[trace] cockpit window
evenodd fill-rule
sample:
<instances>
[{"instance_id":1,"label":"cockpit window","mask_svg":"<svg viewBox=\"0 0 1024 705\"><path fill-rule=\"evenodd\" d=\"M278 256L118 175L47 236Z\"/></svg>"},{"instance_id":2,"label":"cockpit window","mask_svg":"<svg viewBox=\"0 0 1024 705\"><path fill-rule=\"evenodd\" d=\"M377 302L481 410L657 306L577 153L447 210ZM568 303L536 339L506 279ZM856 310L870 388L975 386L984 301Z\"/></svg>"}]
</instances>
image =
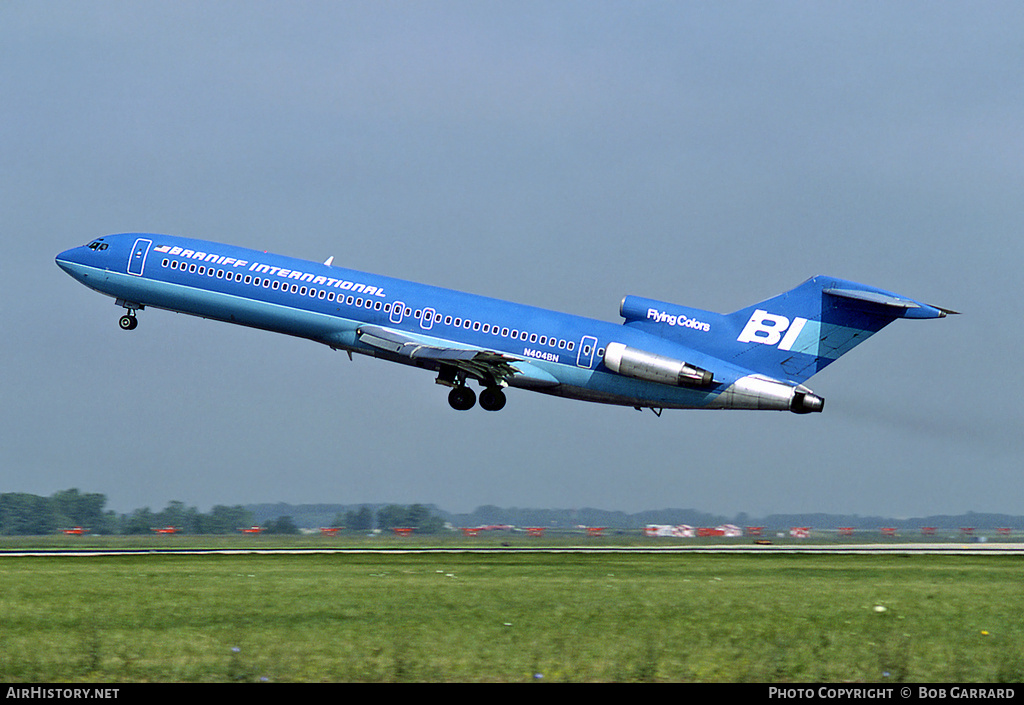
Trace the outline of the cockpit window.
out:
<instances>
[{"instance_id":1,"label":"cockpit window","mask_svg":"<svg viewBox=\"0 0 1024 705\"><path fill-rule=\"evenodd\" d=\"M108 244L103 242L100 240L96 240L88 244L88 248L95 251L100 250L105 250L108 248Z\"/></svg>"}]
</instances>

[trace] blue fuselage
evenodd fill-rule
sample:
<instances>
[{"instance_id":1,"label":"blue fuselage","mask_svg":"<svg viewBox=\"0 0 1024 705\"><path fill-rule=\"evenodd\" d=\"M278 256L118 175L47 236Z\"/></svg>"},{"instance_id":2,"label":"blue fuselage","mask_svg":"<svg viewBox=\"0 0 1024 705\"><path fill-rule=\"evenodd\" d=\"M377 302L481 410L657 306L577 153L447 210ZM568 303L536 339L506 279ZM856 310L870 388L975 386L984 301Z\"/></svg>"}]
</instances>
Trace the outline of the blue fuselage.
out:
<instances>
[{"instance_id":1,"label":"blue fuselage","mask_svg":"<svg viewBox=\"0 0 1024 705\"><path fill-rule=\"evenodd\" d=\"M565 397L641 407L690 408L707 406L718 393L749 372L699 352L700 345L689 346L631 327L284 256L212 242L164 235L124 234L108 236L57 255L57 264L80 282L117 300L131 312L146 307L165 309L301 337L344 350L437 370L443 363L400 355L360 342L360 326L380 326L435 347L492 351L506 355L517 370L507 384ZM621 344L714 370L715 384L699 388L662 384L613 373L602 362L609 343ZM695 328L688 331L696 343L712 333Z\"/></svg>"}]
</instances>

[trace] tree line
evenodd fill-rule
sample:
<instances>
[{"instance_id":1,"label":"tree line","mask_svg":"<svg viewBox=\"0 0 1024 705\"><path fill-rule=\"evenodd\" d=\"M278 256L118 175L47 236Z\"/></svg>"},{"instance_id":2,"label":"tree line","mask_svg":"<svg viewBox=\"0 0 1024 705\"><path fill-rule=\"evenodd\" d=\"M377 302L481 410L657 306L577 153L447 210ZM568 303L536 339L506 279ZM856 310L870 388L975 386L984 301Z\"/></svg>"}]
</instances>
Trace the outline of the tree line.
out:
<instances>
[{"instance_id":1,"label":"tree line","mask_svg":"<svg viewBox=\"0 0 1024 705\"><path fill-rule=\"evenodd\" d=\"M199 512L195 507L186 507L183 502L172 501L163 511L153 512L148 508L138 509L128 514L119 514L106 508L107 498L104 494L80 492L77 488L59 491L48 497L24 493L0 493L0 535L43 535L74 528L80 528L94 534L147 534L158 528L173 526L183 533L210 534L232 533L252 524L252 513L240 505L232 507L217 505L208 513Z\"/></svg>"},{"instance_id":2,"label":"tree line","mask_svg":"<svg viewBox=\"0 0 1024 705\"><path fill-rule=\"evenodd\" d=\"M405 506L392 504L380 508L375 512L366 506L336 514L332 525L355 531L365 532L375 530L382 530L405 527L415 528L417 533L424 534L436 533L444 529L445 523L443 518L434 514L430 509L420 504Z\"/></svg>"},{"instance_id":3,"label":"tree line","mask_svg":"<svg viewBox=\"0 0 1024 705\"><path fill-rule=\"evenodd\" d=\"M163 510L155 512L147 507L122 515L106 508L107 497L99 493L84 493L75 488L59 491L48 497L24 493L0 493L0 535L44 535L78 527L92 534L115 535L149 534L156 530L171 527L184 534L232 534L254 525L253 512L243 506L216 505L208 512L202 512L179 501L171 501ZM403 506L390 504L375 511L366 506L334 516L334 526L356 531L367 531L400 527L415 527L419 533L432 533L443 529L444 521L422 505ZM264 522L261 528L266 533L293 534L300 530L290 516L281 516Z\"/></svg>"}]
</instances>

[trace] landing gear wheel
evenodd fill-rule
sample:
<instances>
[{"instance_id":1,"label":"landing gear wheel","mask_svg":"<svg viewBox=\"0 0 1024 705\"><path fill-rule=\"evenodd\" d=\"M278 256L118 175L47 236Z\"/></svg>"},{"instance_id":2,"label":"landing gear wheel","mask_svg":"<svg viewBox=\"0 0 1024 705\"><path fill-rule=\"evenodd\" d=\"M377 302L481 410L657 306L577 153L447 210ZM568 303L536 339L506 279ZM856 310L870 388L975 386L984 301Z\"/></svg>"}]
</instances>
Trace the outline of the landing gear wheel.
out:
<instances>
[{"instance_id":1,"label":"landing gear wheel","mask_svg":"<svg viewBox=\"0 0 1024 705\"><path fill-rule=\"evenodd\" d=\"M134 330L138 324L137 317L127 314L120 317L119 322L119 327L123 330Z\"/></svg>"},{"instance_id":2,"label":"landing gear wheel","mask_svg":"<svg viewBox=\"0 0 1024 705\"><path fill-rule=\"evenodd\" d=\"M476 395L471 389L463 385L460 385L452 388L449 394L448 399L450 406L456 410L463 411L471 409L474 405L476 401Z\"/></svg>"},{"instance_id":3,"label":"landing gear wheel","mask_svg":"<svg viewBox=\"0 0 1024 705\"><path fill-rule=\"evenodd\" d=\"M497 387L486 387L480 394L479 399L480 407L487 411L499 411L505 406L506 400L505 395L501 389Z\"/></svg>"}]
</instances>

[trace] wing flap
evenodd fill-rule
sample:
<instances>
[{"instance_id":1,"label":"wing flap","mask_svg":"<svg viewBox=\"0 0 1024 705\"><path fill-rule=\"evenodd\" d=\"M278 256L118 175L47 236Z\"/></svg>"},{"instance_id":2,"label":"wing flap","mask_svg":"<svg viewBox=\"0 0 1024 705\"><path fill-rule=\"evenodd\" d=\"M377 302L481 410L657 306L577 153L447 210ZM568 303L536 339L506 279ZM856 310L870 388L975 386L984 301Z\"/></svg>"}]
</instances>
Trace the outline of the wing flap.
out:
<instances>
[{"instance_id":1,"label":"wing flap","mask_svg":"<svg viewBox=\"0 0 1024 705\"><path fill-rule=\"evenodd\" d=\"M363 326L356 330L359 341L370 346L407 357L446 360L472 360L478 351L470 349L443 348L420 342L396 332L377 326Z\"/></svg>"},{"instance_id":2,"label":"wing flap","mask_svg":"<svg viewBox=\"0 0 1024 705\"><path fill-rule=\"evenodd\" d=\"M368 325L359 327L356 332L358 339L361 343L395 354L413 359L432 360L455 367L468 375L485 382L505 383L514 376L523 373L512 365L520 359L499 352L486 350L479 348L464 348L442 347L418 340L405 333L377 326Z\"/></svg>"}]
</instances>

